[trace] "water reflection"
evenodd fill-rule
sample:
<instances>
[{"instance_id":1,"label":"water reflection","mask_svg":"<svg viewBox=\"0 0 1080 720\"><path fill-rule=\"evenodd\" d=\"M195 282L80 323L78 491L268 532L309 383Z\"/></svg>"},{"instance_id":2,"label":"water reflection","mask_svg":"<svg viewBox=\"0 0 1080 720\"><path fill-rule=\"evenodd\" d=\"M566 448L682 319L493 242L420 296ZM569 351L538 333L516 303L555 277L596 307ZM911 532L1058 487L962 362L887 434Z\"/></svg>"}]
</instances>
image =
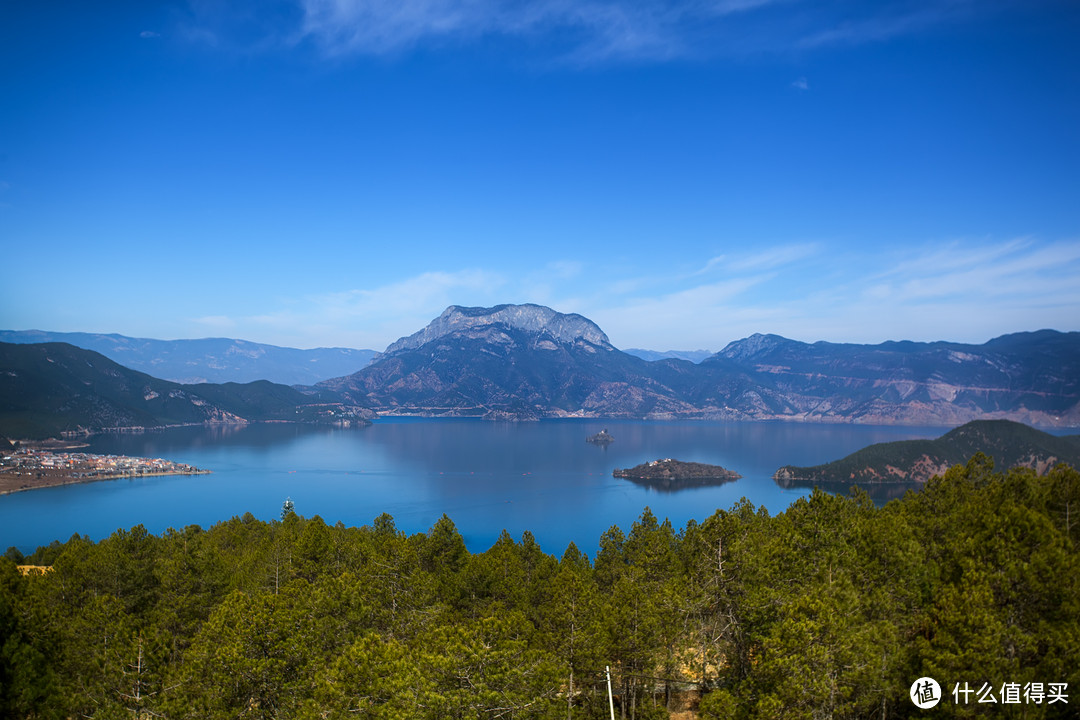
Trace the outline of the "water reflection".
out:
<instances>
[{"instance_id":1,"label":"water reflection","mask_svg":"<svg viewBox=\"0 0 1080 720\"><path fill-rule=\"evenodd\" d=\"M777 485L787 489L812 489L816 487L827 492L838 495L847 496L854 495L856 491L862 491L878 506L884 505L891 500L901 498L909 491L916 492L922 489L923 483L911 482L867 483L835 482L816 482L804 480L781 478L773 478Z\"/></svg>"},{"instance_id":2,"label":"water reflection","mask_svg":"<svg viewBox=\"0 0 1080 720\"><path fill-rule=\"evenodd\" d=\"M138 433L108 434L93 436L90 440L91 452L106 454L125 454L162 456L177 452L210 447L217 448L245 448L253 450L267 450L311 435L326 435L340 432L343 428L293 423L257 423L249 424L200 425L153 430ZM348 428L349 432L363 431L364 427Z\"/></svg>"}]
</instances>

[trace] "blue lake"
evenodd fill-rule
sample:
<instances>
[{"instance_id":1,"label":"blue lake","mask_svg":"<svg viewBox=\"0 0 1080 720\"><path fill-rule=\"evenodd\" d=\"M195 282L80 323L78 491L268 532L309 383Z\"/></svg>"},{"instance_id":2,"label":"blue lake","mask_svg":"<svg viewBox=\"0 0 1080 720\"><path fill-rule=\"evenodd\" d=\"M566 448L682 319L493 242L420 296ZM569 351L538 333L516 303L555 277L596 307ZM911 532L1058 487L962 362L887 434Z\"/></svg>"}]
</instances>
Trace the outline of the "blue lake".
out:
<instances>
[{"instance_id":1,"label":"blue lake","mask_svg":"<svg viewBox=\"0 0 1080 720\"><path fill-rule=\"evenodd\" d=\"M140 523L153 533L194 524L205 526L248 512L265 520L278 518L283 501L290 496L301 516L320 515L328 524L365 525L384 511L393 515L399 529L409 533L426 531L444 512L454 521L472 552L487 550L505 527L515 538L530 530L546 552L560 555L571 540L593 557L601 534L615 524L627 531L646 506L681 529L689 519L703 520L719 508L728 509L743 497L776 515L809 490L779 488L770 477L782 464L809 465L835 460L871 443L942 435L942 428L810 424L567 420L512 424L472 420L384 419L367 428L332 428L285 424L181 428L135 435L108 435L91 438L88 452L159 457L211 470L213 474L106 481L0 495L0 549L13 545L25 552L76 533L98 539ZM741 480L714 487L662 492L612 477L611 470L665 457L722 465L743 475ZM606 448L586 444L585 437L606 427L617 440Z\"/></svg>"}]
</instances>

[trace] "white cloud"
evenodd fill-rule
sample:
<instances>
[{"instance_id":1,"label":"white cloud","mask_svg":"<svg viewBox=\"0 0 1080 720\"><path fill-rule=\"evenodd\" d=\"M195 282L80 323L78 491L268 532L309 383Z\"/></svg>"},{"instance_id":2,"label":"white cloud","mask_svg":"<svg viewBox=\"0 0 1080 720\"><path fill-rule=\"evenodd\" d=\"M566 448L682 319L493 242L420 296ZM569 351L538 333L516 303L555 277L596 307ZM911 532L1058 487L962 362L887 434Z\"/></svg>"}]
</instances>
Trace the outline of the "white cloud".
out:
<instances>
[{"instance_id":1,"label":"white cloud","mask_svg":"<svg viewBox=\"0 0 1080 720\"><path fill-rule=\"evenodd\" d=\"M805 91L809 90L809 85L807 79L804 77L800 77L791 83L791 87L801 91Z\"/></svg>"},{"instance_id":2,"label":"white cloud","mask_svg":"<svg viewBox=\"0 0 1080 720\"><path fill-rule=\"evenodd\" d=\"M450 305L487 305L501 303L506 282L500 274L476 269L455 272L428 272L374 289L359 289L325 295L312 298L308 311L328 326L345 329L351 336L364 338L365 347L381 349L398 338L420 329Z\"/></svg>"},{"instance_id":3,"label":"white cloud","mask_svg":"<svg viewBox=\"0 0 1080 720\"><path fill-rule=\"evenodd\" d=\"M273 12L254 0L217 3L207 0L188 0L190 20L176 29L176 34L195 42L221 48L269 49L311 44L327 57L392 56L420 47L454 47L491 37L509 38L547 54L550 61L576 66L610 62L657 62L675 58L758 55L840 44L878 42L975 17L973 0L929 0L917 4L906 0L885 0L881 2L801 3L796 0L272 0ZM809 89L805 79L799 78L792 85L801 90Z\"/></svg>"},{"instance_id":4,"label":"white cloud","mask_svg":"<svg viewBox=\"0 0 1080 720\"><path fill-rule=\"evenodd\" d=\"M691 273L691 276L702 275L706 274L722 264L726 258L723 254L709 259L700 269Z\"/></svg>"},{"instance_id":5,"label":"white cloud","mask_svg":"<svg viewBox=\"0 0 1080 720\"><path fill-rule=\"evenodd\" d=\"M789 299L793 322L784 322L773 331L781 334L802 329L803 339L848 342L879 342L892 339L945 340L980 343L1004 333L1048 327L1065 331L1080 329L1080 288L1074 279L1080 275L1080 241L1041 243L1025 238L998 242L959 242L911 247L898 251L879 251L861 258L859 266L889 268L883 272L851 275L847 281L808 295Z\"/></svg>"},{"instance_id":6,"label":"white cloud","mask_svg":"<svg viewBox=\"0 0 1080 720\"><path fill-rule=\"evenodd\" d=\"M547 305L551 305L557 296L559 287L580 277L584 271L585 266L582 262L566 260L550 261L537 271L529 273L512 284L514 296L506 302L526 302Z\"/></svg>"},{"instance_id":7,"label":"white cloud","mask_svg":"<svg viewBox=\"0 0 1080 720\"><path fill-rule=\"evenodd\" d=\"M751 11L778 0L722 0L713 2L664 0L631 3L618 0L533 0L529 3L511 0L300 0L304 18L298 36L315 40L328 54L384 54L404 51L422 42L464 42L491 35L522 37L558 32L575 38L576 46L567 50L567 59L579 63L615 58L660 59L687 54L689 31L702 22Z\"/></svg>"},{"instance_id":8,"label":"white cloud","mask_svg":"<svg viewBox=\"0 0 1080 720\"><path fill-rule=\"evenodd\" d=\"M236 327L237 323L234 319L223 315L215 315L213 316L205 316L191 319L191 322L196 325L216 331L227 331Z\"/></svg>"},{"instance_id":9,"label":"white cloud","mask_svg":"<svg viewBox=\"0 0 1080 720\"><path fill-rule=\"evenodd\" d=\"M193 324L238 332L245 339L290 346L305 347L333 345L381 350L395 340L424 326L451 304L468 305L488 305L502 302L504 279L498 273L472 269L455 272L427 272L376 288L347 290L282 301L285 307L259 315L232 318L217 316L194 319Z\"/></svg>"},{"instance_id":10,"label":"white cloud","mask_svg":"<svg viewBox=\"0 0 1080 720\"><path fill-rule=\"evenodd\" d=\"M1041 296L1068 291L1074 284L1075 272L1080 261L1080 242L1039 245L1027 238L993 244L985 243L951 243L941 248L927 248L924 254L900 262L879 277L893 289L893 300L912 302L935 298L964 297L1004 298L1009 297Z\"/></svg>"},{"instance_id":11,"label":"white cloud","mask_svg":"<svg viewBox=\"0 0 1080 720\"><path fill-rule=\"evenodd\" d=\"M820 245L816 243L798 243L763 249L750 253L718 255L711 258L700 268L687 274L685 279L709 274L768 270L801 261L820 252Z\"/></svg>"},{"instance_id":12,"label":"white cloud","mask_svg":"<svg viewBox=\"0 0 1080 720\"><path fill-rule=\"evenodd\" d=\"M766 249L749 254L733 257L726 264L727 269L739 272L744 272L750 270L758 270L771 269L800 262L820 252L820 246L816 243L803 243L786 245Z\"/></svg>"},{"instance_id":13,"label":"white cloud","mask_svg":"<svg viewBox=\"0 0 1080 720\"><path fill-rule=\"evenodd\" d=\"M926 341L940 340L979 343L1008 332L1039 329L1080 330L1080 242L1041 243L1025 238L995 242L961 242L867 251L861 256L837 253L824 244L787 245L705 264L709 272L723 278L713 283L698 282L702 271L681 278L653 278L659 282L626 281L625 294L590 298L575 310L597 321L617 346L662 349L716 348L756 332L775 333L798 340L871 343L903 339ZM656 294L658 287L690 283L688 288Z\"/></svg>"},{"instance_id":14,"label":"white cloud","mask_svg":"<svg viewBox=\"0 0 1080 720\"><path fill-rule=\"evenodd\" d=\"M448 305L454 296L465 291L489 291L503 284L502 277L494 273L474 269L457 272L427 272L398 282L373 289L358 289L316 297L316 303L329 313L347 316L358 316L389 312L394 313L410 312L439 305Z\"/></svg>"},{"instance_id":15,"label":"white cloud","mask_svg":"<svg viewBox=\"0 0 1080 720\"><path fill-rule=\"evenodd\" d=\"M139 33L140 38L147 39L158 38L161 34L153 31L145 30Z\"/></svg>"},{"instance_id":16,"label":"white cloud","mask_svg":"<svg viewBox=\"0 0 1080 720\"><path fill-rule=\"evenodd\" d=\"M909 3L868 3L864 5L870 16L846 20L829 28L815 31L803 37L798 45L803 48L814 48L823 46L843 44L852 45L887 41L900 36L911 34L944 24L956 22L970 17L975 10L975 3L970 0L938 0L934 2L913 4Z\"/></svg>"},{"instance_id":17,"label":"white cloud","mask_svg":"<svg viewBox=\"0 0 1080 720\"><path fill-rule=\"evenodd\" d=\"M491 306L502 303L539 302L562 312L577 312L597 322L616 346L662 350L700 348L716 349L756 332L780 334L797 340L872 343L901 339L979 343L1008 332L1039 329L1080 330L1080 241L1044 242L1023 238L996 242L958 241L893 248L840 251L828 243L791 244L699 260L700 270L681 275L654 267L627 267L624 276L607 283L596 282L585 265L571 260L556 261L537 271L510 272L476 268L452 272L426 272L378 287L335 292L285 301L277 311L253 317L206 316L190 322L198 331L292 346L332 345L381 349L398 338L420 330L450 304Z\"/></svg>"},{"instance_id":18,"label":"white cloud","mask_svg":"<svg viewBox=\"0 0 1080 720\"><path fill-rule=\"evenodd\" d=\"M617 347L640 347L660 350L698 348L717 348L717 325L730 322L731 317L739 312L746 312L759 318L774 311L754 307L740 300L747 292L769 281L773 275L764 273L697 284L657 295L638 294L633 297L613 297L607 294L582 303L576 311L597 321ZM659 286L670 287L666 281Z\"/></svg>"},{"instance_id":19,"label":"white cloud","mask_svg":"<svg viewBox=\"0 0 1080 720\"><path fill-rule=\"evenodd\" d=\"M546 266L546 273L556 278L565 280L580 276L584 269L584 263L576 261L563 260L550 262Z\"/></svg>"}]
</instances>

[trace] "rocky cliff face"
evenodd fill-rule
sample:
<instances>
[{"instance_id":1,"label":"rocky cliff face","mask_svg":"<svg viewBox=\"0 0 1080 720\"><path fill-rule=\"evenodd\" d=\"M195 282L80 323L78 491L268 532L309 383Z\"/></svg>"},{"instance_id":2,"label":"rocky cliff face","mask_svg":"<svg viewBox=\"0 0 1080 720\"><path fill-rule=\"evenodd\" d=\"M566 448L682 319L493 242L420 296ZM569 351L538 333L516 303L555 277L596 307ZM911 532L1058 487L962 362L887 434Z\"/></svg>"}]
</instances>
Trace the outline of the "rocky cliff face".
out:
<instances>
[{"instance_id":1,"label":"rocky cliff face","mask_svg":"<svg viewBox=\"0 0 1080 720\"><path fill-rule=\"evenodd\" d=\"M556 345L587 345L607 351L613 350L608 338L595 323L577 314L562 314L547 307L531 304L517 305L501 305L491 308L450 306L425 328L392 344L386 349L384 356L415 349L448 336L471 338L484 338L499 343L506 343L506 329L515 330L534 338L533 345L539 350L554 350Z\"/></svg>"},{"instance_id":2,"label":"rocky cliff face","mask_svg":"<svg viewBox=\"0 0 1080 720\"><path fill-rule=\"evenodd\" d=\"M385 413L487 417L505 419L531 419L562 416L665 417L692 415L694 407L678 397L678 392L653 375L648 362L615 349L598 326L580 315L564 314L538 305L502 305L492 308L464 308L453 305L421 331L393 343L372 365L350 376L321 385L342 394L347 401L370 406Z\"/></svg>"}]
</instances>

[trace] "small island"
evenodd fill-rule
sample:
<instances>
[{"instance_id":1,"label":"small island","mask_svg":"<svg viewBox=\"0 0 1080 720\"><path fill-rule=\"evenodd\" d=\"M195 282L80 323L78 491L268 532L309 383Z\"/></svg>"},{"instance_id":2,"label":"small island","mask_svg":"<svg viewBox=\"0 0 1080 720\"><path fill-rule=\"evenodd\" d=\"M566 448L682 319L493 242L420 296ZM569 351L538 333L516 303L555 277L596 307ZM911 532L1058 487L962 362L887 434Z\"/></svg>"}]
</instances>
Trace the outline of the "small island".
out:
<instances>
[{"instance_id":1,"label":"small island","mask_svg":"<svg viewBox=\"0 0 1080 720\"><path fill-rule=\"evenodd\" d=\"M688 462L667 458L648 462L628 469L614 469L613 477L626 479L636 483L663 490L674 490L723 484L742 478L740 474L720 466L694 462Z\"/></svg>"},{"instance_id":2,"label":"small island","mask_svg":"<svg viewBox=\"0 0 1080 720\"><path fill-rule=\"evenodd\" d=\"M595 445L605 446L615 441L613 436L609 434L606 428L597 433L586 438L586 442Z\"/></svg>"}]
</instances>

